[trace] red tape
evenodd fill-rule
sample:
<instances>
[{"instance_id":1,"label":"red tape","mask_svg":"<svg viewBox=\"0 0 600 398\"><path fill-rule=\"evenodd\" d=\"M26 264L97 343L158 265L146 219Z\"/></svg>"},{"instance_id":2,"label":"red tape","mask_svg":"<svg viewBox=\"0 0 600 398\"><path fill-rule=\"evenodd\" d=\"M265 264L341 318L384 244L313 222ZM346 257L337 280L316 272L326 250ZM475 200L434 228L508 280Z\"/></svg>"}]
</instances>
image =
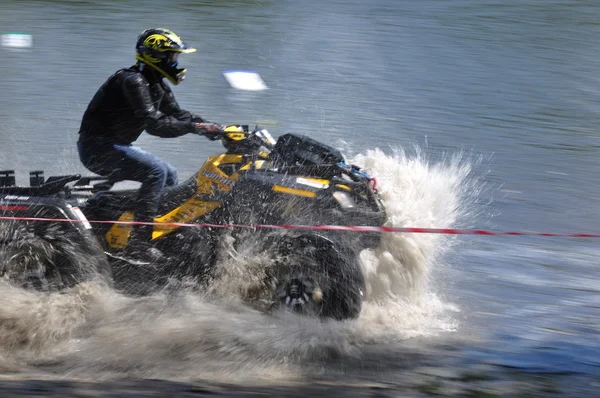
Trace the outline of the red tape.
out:
<instances>
[{"instance_id":1,"label":"red tape","mask_svg":"<svg viewBox=\"0 0 600 398\"><path fill-rule=\"evenodd\" d=\"M600 234L584 233L551 233L531 232L495 231L476 229L429 228L404 227L366 226L313 225L272 225L250 224L246 225L226 224L190 223L180 223L168 222L163 223L128 221L86 220L90 223L110 224L133 225L152 225L186 227L222 228L281 229L310 230L327 230L361 232L381 232L388 233L393 232L416 233L442 234L451 235L497 235L520 236L563 237L594 238L600 238ZM82 220L75 220L46 218L24 217L14 217L0 216L0 220L13 221L34 221L57 222L87 222Z\"/></svg>"}]
</instances>

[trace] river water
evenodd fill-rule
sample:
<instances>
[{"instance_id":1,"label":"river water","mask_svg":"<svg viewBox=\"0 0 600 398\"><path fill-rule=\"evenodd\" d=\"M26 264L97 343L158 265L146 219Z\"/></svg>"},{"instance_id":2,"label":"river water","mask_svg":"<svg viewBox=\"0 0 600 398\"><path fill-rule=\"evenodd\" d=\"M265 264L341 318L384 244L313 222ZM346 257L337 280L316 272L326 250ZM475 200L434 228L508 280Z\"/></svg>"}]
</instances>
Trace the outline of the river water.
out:
<instances>
[{"instance_id":1,"label":"river water","mask_svg":"<svg viewBox=\"0 0 600 398\"><path fill-rule=\"evenodd\" d=\"M576 233L598 233L600 186L597 175L600 158L599 110L600 6L590 1L405 0L205 1L31 1L4 0L0 5L1 32L21 32L33 35L32 49L0 49L0 169L16 169L18 182L26 185L29 170L44 169L47 175L87 171L78 162L75 144L81 116L94 92L114 70L134 64L133 49L138 33L150 26L171 28L199 50L179 60L188 68L187 79L173 90L181 106L219 123L261 123L275 136L288 132L304 133L342 149L348 158L377 176L392 226ZM596 387L600 376L600 271L597 260L600 248L596 239L513 236L447 236L428 234L388 234L379 250L363 253L363 270L368 280L367 302L359 320L345 323L312 321L288 316L268 317L238 304L232 287L227 304L210 303L192 291L133 299L95 285L83 285L65 294L46 296L0 284L0 370L18 376L89 379L142 378L280 383L322 377L401 383L399 375L436 364L446 371L484 366L538 375L575 375L577 382L567 382L567 391ZM196 171L207 156L220 150L218 144L193 135L164 140L144 134L137 143L177 166L182 180ZM270 89L263 91L238 91L229 87L221 72L234 68L258 71ZM243 258L224 266L244 268Z\"/></svg>"}]
</instances>

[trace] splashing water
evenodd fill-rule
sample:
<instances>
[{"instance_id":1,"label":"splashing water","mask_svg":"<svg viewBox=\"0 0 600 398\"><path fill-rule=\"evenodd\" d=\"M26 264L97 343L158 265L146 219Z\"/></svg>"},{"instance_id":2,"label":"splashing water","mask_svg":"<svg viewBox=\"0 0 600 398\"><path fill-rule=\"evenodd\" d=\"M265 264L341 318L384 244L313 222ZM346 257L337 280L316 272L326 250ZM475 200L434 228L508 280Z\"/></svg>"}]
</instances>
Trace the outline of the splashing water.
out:
<instances>
[{"instance_id":1,"label":"splashing water","mask_svg":"<svg viewBox=\"0 0 600 398\"><path fill-rule=\"evenodd\" d=\"M456 307L439 299L431 290L428 279L431 269L440 262L443 256L452 246L452 241L447 236L436 234L385 233L379 249L362 251L361 258L367 285L366 303L359 321L372 339L380 340L385 337L393 339L435 334L442 330L455 330L457 326L455 321L446 316L448 310L457 311ZM471 165L463 159L463 153L431 165L417 146L415 156L409 157L404 150L396 150L392 156L386 156L379 148L354 157L353 162L364 168L378 179L379 191L384 202L388 216L386 226L398 227L448 228L454 225L460 217L467 217L477 195L477 181L470 180Z\"/></svg>"},{"instance_id":2,"label":"splashing water","mask_svg":"<svg viewBox=\"0 0 600 398\"><path fill-rule=\"evenodd\" d=\"M234 375L237 380L278 379L291 380L303 374L303 363L337 357L360 358L365 345L385 340L394 341L455 330L457 326L451 315L455 306L438 299L429 282L431 268L440 264L452 242L438 234L385 234L380 248L361 252L361 262L367 285L366 300L360 317L353 321L340 322L311 319L284 312L268 315L250 308L237 297L253 285L248 270L259 270L267 257L239 253L228 258L220 265L227 268L229 280L221 281L219 302L196 290L179 287L146 297L127 297L107 287L91 283L82 284L60 293L43 293L23 290L0 281L0 368L5 371L100 379L125 376L187 379L200 377L228 381ZM389 155L378 149L354 156L352 162L378 178L378 187L387 210L389 226L450 227L470 213L478 181L470 181L471 165L460 155L431 164L419 152L410 158L402 150Z\"/></svg>"}]
</instances>

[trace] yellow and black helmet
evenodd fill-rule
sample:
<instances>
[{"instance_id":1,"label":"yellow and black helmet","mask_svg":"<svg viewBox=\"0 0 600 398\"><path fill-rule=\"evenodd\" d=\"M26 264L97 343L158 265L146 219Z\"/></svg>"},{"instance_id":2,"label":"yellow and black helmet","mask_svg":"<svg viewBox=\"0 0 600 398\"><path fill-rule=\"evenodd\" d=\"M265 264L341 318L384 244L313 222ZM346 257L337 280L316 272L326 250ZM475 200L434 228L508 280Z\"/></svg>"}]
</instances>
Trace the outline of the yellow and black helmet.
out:
<instances>
[{"instance_id":1,"label":"yellow and black helmet","mask_svg":"<svg viewBox=\"0 0 600 398\"><path fill-rule=\"evenodd\" d=\"M173 32L167 29L159 28L152 28L144 31L139 35L136 45L136 59L141 62L155 69L162 75L175 84L179 84L184 79L186 70L182 68L178 68L178 57L180 53L191 53L197 50L189 46L177 35Z\"/></svg>"}]
</instances>

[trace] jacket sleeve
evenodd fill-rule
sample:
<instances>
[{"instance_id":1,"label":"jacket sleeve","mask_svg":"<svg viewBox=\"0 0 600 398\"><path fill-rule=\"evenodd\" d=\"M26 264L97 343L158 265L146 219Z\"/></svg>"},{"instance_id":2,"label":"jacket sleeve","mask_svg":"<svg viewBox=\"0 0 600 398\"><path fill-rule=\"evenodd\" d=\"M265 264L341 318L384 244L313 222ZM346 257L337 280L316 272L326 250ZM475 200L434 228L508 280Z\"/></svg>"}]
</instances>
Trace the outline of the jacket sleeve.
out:
<instances>
[{"instance_id":1,"label":"jacket sleeve","mask_svg":"<svg viewBox=\"0 0 600 398\"><path fill-rule=\"evenodd\" d=\"M123 82L125 95L136 116L144 120L145 128L147 132L153 135L166 138L181 136L194 131L194 124L191 119L184 118L181 120L175 115L171 115L163 112L155 107L150 94L149 84L139 75L135 74L125 77Z\"/></svg>"},{"instance_id":2,"label":"jacket sleeve","mask_svg":"<svg viewBox=\"0 0 600 398\"><path fill-rule=\"evenodd\" d=\"M175 98L173 93L171 89L167 84L163 84L162 86L165 92L165 93L161 102L159 110L164 113L173 116L179 120L185 121L189 121L195 123L204 123L207 121L201 117L186 110L181 109Z\"/></svg>"}]
</instances>

